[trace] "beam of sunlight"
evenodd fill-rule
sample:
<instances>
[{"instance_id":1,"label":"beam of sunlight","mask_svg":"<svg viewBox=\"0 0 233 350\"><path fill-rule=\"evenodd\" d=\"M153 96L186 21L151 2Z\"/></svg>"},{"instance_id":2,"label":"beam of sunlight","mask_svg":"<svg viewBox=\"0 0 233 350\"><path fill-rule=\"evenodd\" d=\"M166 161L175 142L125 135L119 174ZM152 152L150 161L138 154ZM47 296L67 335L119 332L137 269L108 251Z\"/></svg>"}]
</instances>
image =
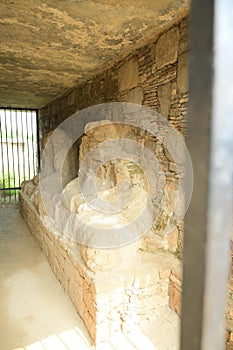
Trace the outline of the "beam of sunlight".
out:
<instances>
[{"instance_id":1,"label":"beam of sunlight","mask_svg":"<svg viewBox=\"0 0 233 350\"><path fill-rule=\"evenodd\" d=\"M89 350L90 348L90 347L74 329L70 329L66 331L59 334L59 337L69 350L78 350L76 349Z\"/></svg>"},{"instance_id":2,"label":"beam of sunlight","mask_svg":"<svg viewBox=\"0 0 233 350\"><path fill-rule=\"evenodd\" d=\"M46 350L54 350L52 349L61 350L66 350L68 349L62 341L61 341L57 335L52 335L54 336L51 336L42 340L42 344L43 344Z\"/></svg>"},{"instance_id":3,"label":"beam of sunlight","mask_svg":"<svg viewBox=\"0 0 233 350\"><path fill-rule=\"evenodd\" d=\"M22 347L13 348L12 350L78 350L76 349L85 350L89 350L92 348L90 343L85 336L77 327L72 328L37 341L31 344L26 345Z\"/></svg>"},{"instance_id":4,"label":"beam of sunlight","mask_svg":"<svg viewBox=\"0 0 233 350\"><path fill-rule=\"evenodd\" d=\"M31 344L24 347L16 348L11 350L78 350L76 349L85 350L89 350L93 348L91 345L77 327L75 327L64 331L41 340ZM96 350L115 350L119 349L132 350L140 350L145 348L148 350L159 350L141 331L137 330L137 331L126 333L128 334L118 333L113 336L108 341L100 343L96 346Z\"/></svg>"},{"instance_id":5,"label":"beam of sunlight","mask_svg":"<svg viewBox=\"0 0 233 350\"><path fill-rule=\"evenodd\" d=\"M132 333L128 333L126 336L130 343L137 349L144 349L144 348L148 350L158 350L152 342L141 332L130 332Z\"/></svg>"},{"instance_id":6,"label":"beam of sunlight","mask_svg":"<svg viewBox=\"0 0 233 350\"><path fill-rule=\"evenodd\" d=\"M32 344L25 347L25 350L45 350L44 346L40 343L42 342L37 341L39 342L36 342Z\"/></svg>"},{"instance_id":7,"label":"beam of sunlight","mask_svg":"<svg viewBox=\"0 0 233 350\"><path fill-rule=\"evenodd\" d=\"M139 330L138 330L134 332L130 332L126 334L117 334L113 337L110 339L109 343L112 347L112 349L119 349L136 350L140 350L145 348L148 350L158 350L152 342ZM102 350L102 346L101 348L98 350ZM105 349L109 349L111 348L107 348Z\"/></svg>"}]
</instances>

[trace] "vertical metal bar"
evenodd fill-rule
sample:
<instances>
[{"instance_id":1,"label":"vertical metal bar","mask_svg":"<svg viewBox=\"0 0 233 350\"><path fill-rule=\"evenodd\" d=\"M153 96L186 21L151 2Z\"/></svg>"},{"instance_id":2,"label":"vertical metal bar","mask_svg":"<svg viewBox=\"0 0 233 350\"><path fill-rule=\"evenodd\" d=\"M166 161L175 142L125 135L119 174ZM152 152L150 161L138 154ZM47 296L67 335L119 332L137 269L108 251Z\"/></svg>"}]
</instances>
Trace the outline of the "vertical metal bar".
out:
<instances>
[{"instance_id":1,"label":"vertical metal bar","mask_svg":"<svg viewBox=\"0 0 233 350\"><path fill-rule=\"evenodd\" d=\"M225 320L224 316L226 305L227 282L230 266L230 231L232 222L233 204L233 108L233 51L232 47L233 27L233 5L232 1L226 0L215 0L215 12L214 33L215 53L214 62L215 74L213 92L213 115L211 139L211 157L209 189L209 206L207 214L208 231L207 242L206 284L204 302L204 321L202 347L205 350L207 345L212 350L225 349Z\"/></svg>"},{"instance_id":2,"label":"vertical metal bar","mask_svg":"<svg viewBox=\"0 0 233 350\"><path fill-rule=\"evenodd\" d=\"M18 178L17 187L20 187L21 183L20 170L20 164L19 147L19 138L18 131L19 133L18 126L18 122L19 112L20 111L16 110L16 134L17 150L17 162L18 168L17 166L18 170Z\"/></svg>"},{"instance_id":3,"label":"vertical metal bar","mask_svg":"<svg viewBox=\"0 0 233 350\"><path fill-rule=\"evenodd\" d=\"M3 134L2 136L3 131L2 122L3 110L0 110L0 139L1 147L2 163L2 186L4 189L5 185L4 168L4 153L3 138ZM4 201L5 203L5 192L3 189L3 193Z\"/></svg>"},{"instance_id":4,"label":"vertical metal bar","mask_svg":"<svg viewBox=\"0 0 233 350\"><path fill-rule=\"evenodd\" d=\"M34 135L34 125L33 121L34 117L35 116L33 111L31 111L31 131L32 137L31 141L32 145L32 150L33 154L32 152L33 160L33 178L36 174L35 159L35 147L34 142L35 144Z\"/></svg>"},{"instance_id":5,"label":"vertical metal bar","mask_svg":"<svg viewBox=\"0 0 233 350\"><path fill-rule=\"evenodd\" d=\"M9 155L8 138L8 128L7 124L6 109L4 109L5 122L6 134L6 149L7 153L6 151L7 157L7 177L8 181L7 188L10 188L11 184L10 174L9 159ZM9 201L11 201L11 197L9 196L5 196L8 197ZM8 192L9 194L9 189Z\"/></svg>"},{"instance_id":6,"label":"vertical metal bar","mask_svg":"<svg viewBox=\"0 0 233 350\"><path fill-rule=\"evenodd\" d=\"M28 155L27 164L28 172L28 176L29 180L31 178L30 169L30 158L29 145L29 141L28 126L28 110L25 111L26 117L26 123L25 121L26 128L26 132L27 148L27 157Z\"/></svg>"},{"instance_id":7,"label":"vertical metal bar","mask_svg":"<svg viewBox=\"0 0 233 350\"><path fill-rule=\"evenodd\" d=\"M200 0L193 0L191 8L190 37L190 62L189 85L190 98L189 103L189 121L187 142L193 165L195 182L193 196L185 221L184 249L183 262L183 287L181 337L181 350L223 350L225 346L224 341L224 317L225 295L227 280L227 271L229 267L229 245L232 191L232 166L228 166L232 161L231 153L233 148L229 135L233 136L232 123L229 118L232 107L227 103L229 110L221 109L226 102L225 89L221 93L217 87L219 75L215 81L215 88L213 92L213 58L214 52L213 48L214 32L214 0L208 0L204 2ZM228 67L228 76L231 71L231 78L228 86L232 88L232 67ZM229 55L230 45L224 54ZM231 3L227 0L220 0L226 3ZM221 127L218 126L221 118Z\"/></svg>"},{"instance_id":8,"label":"vertical metal bar","mask_svg":"<svg viewBox=\"0 0 233 350\"><path fill-rule=\"evenodd\" d=\"M183 281L181 329L181 350L200 350L203 324L203 306L205 263L206 221L206 213L208 192L209 160L209 134L211 106L213 44L212 29L213 31L213 1L208 0L201 4L201 0L193 0L191 7L190 30L190 40L189 91L189 113L187 145L189 150L193 166L194 176L194 187L192 199L185 220L184 246L183 261Z\"/></svg>"},{"instance_id":9,"label":"vertical metal bar","mask_svg":"<svg viewBox=\"0 0 233 350\"><path fill-rule=\"evenodd\" d=\"M2 160L0 160L2 164L3 190L4 201L8 200L11 201L11 190L16 190L20 189L21 179L25 180L36 174L37 168L37 150L39 154L39 146L37 142L38 130L37 126L38 116L36 110L30 110L10 108L5 108L0 110L0 126L2 131L4 125L6 134L5 141L1 132L0 137L0 143L1 141L0 149L2 152ZM7 136L13 135L15 132L16 138L16 150L13 143L10 145L8 141ZM19 130L22 134L22 141L26 148L23 151L21 156L20 147ZM13 183L11 183L11 169L13 172ZM16 191L14 194L14 201L17 197ZM22 160L23 167L19 166ZM23 112L25 112L25 120L23 117ZM7 165L7 169L5 169L5 162ZM15 114L13 116L12 112L13 110ZM6 118L9 113L9 119ZM26 169L28 169L28 174L26 173Z\"/></svg>"},{"instance_id":10,"label":"vertical metal bar","mask_svg":"<svg viewBox=\"0 0 233 350\"><path fill-rule=\"evenodd\" d=\"M23 149L23 158L22 156L23 160L23 179L25 182L25 146L24 133L23 122L22 109L21 112L21 129L22 133Z\"/></svg>"},{"instance_id":11,"label":"vertical metal bar","mask_svg":"<svg viewBox=\"0 0 233 350\"><path fill-rule=\"evenodd\" d=\"M11 134L11 142L12 142L11 144L12 148L11 146L12 152L12 158L13 174L13 182L14 188L16 187L15 178L15 165L14 148L14 134L12 118L12 110L10 110L10 118ZM14 191L14 198L16 201L16 194Z\"/></svg>"},{"instance_id":12,"label":"vertical metal bar","mask_svg":"<svg viewBox=\"0 0 233 350\"><path fill-rule=\"evenodd\" d=\"M37 109L36 112L36 120L37 136L37 160L38 168L37 170L39 174L40 170L40 165L41 167L40 160L40 137L39 130L40 126L39 121L39 114Z\"/></svg>"}]
</instances>

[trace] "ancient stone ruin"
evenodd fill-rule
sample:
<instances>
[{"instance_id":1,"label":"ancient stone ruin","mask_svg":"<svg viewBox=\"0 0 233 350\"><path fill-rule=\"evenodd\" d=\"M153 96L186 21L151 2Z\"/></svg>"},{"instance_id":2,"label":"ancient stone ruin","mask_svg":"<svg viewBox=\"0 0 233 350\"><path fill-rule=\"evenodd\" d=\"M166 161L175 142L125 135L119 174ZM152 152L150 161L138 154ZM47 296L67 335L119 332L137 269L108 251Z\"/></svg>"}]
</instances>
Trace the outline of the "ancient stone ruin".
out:
<instances>
[{"instance_id":1,"label":"ancient stone ruin","mask_svg":"<svg viewBox=\"0 0 233 350\"><path fill-rule=\"evenodd\" d=\"M107 122L105 117L104 123L94 126L87 123L84 134L72 146L62 168L62 196L55 198L46 201L47 208L41 198L39 176L23 184L20 200L20 211L46 255L54 273L70 297L83 320L94 343L101 344L115 334L141 330L151 339L160 336L164 327L160 315L173 313L170 331L164 337L178 346L177 336L172 341L172 335L179 333L178 318L174 317L174 312L180 315L182 283L183 220L177 221L169 234L163 231L171 217L172 209L177 198L179 177L179 172L173 158L153 135L133 127L128 128L119 124L115 125L113 121ZM188 17L185 16L152 39L148 43L92 76L88 81L79 84L42 108L39 113L40 130L42 139L42 148L44 148L54 131L61 123L75 113L91 106L114 101L129 102L148 107L160 113L185 139L186 135L188 91ZM164 175L164 204L155 224L143 235L121 246L104 249L91 242L81 242L80 226L75 224L73 218L81 217L84 223L94 226L95 230L125 224L134 217L144 204L148 190L148 183L139 166L122 158L109 160L100 167L96 177L96 188L99 196L110 203L115 200L120 186L129 186L133 199L131 205L118 215L112 215L110 220L106 222L105 216L86 204L79 187L77 176L81 163L92 149L111 138L117 138L122 135L148 149L158 158L159 166ZM53 156L48 161L48 174L54 175L60 166L58 155L63 152L65 136L59 128L60 142L50 145ZM226 336L229 349L233 341L232 273L229 282L226 316ZM47 210L58 218L59 227L55 227L47 214ZM157 333L148 329L157 318ZM63 215L64 211L69 211L69 217ZM54 185L51 180L51 190Z\"/></svg>"},{"instance_id":2,"label":"ancient stone ruin","mask_svg":"<svg viewBox=\"0 0 233 350\"><path fill-rule=\"evenodd\" d=\"M57 201L54 210L54 214L59 220L60 230L53 225L44 206L41 196L38 176L32 180L24 183L20 197L20 208L22 216L26 219L30 229L44 251L55 274L69 295L86 326L94 343L99 345L119 332L128 333L144 327L148 330L148 324L160 310L167 309L169 305L177 306L177 295L174 283L177 274L180 269L180 263L173 253L177 249L179 233L176 227L170 235L160 234L162 225L166 226L172 203L176 195L175 164L167 176L166 182L167 190L166 205L157 222L146 234L141 237L134 238L125 245L108 249L103 249L80 244L74 232L81 229L75 221L77 217L95 228L113 228L124 225L131 221L145 205L148 184L141 168L126 159L114 159L101 166L96 176L98 195L111 203L117 197L117 187L124 180L130 183L132 190L130 203L123 211L109 215L97 211L87 205L80 191L78 177L73 178L64 186L63 195ZM80 164L94 146L108 139L118 139L119 135L130 138L147 145L156 152L164 157L160 159L164 168L168 169L171 162L163 152L163 147L152 135L146 134L142 135L137 128L109 122L103 122L92 128L88 124L79 146L71 152L78 152ZM53 152L53 159L49 159L51 173L56 172L57 164L55 154L59 153L59 145L55 145ZM68 216L64 215L67 206L73 215ZM64 165L64 178L66 178L66 167L70 168L67 161ZM177 324L173 326L174 333L178 331ZM44 139L44 147L51 132ZM64 136L61 132L61 143ZM68 233L73 232L73 237Z\"/></svg>"}]
</instances>

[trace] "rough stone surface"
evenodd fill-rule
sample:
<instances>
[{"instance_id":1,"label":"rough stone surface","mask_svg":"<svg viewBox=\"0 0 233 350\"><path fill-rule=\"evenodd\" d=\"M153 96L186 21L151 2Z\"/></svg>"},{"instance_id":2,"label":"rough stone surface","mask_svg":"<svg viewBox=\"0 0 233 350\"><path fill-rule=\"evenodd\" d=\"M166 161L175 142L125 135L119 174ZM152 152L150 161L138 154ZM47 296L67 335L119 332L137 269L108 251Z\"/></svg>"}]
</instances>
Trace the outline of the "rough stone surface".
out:
<instances>
[{"instance_id":1,"label":"rough stone surface","mask_svg":"<svg viewBox=\"0 0 233 350\"><path fill-rule=\"evenodd\" d=\"M143 100L143 92L141 88L139 87L135 87L134 89L130 90L127 94L126 98L126 102L128 102L138 104L142 104Z\"/></svg>"},{"instance_id":2,"label":"rough stone surface","mask_svg":"<svg viewBox=\"0 0 233 350\"><path fill-rule=\"evenodd\" d=\"M169 292L169 304L172 309L180 315L181 313L181 300L182 286L182 282L181 277L182 273L181 266L177 269L172 270L170 277Z\"/></svg>"},{"instance_id":3,"label":"rough stone surface","mask_svg":"<svg viewBox=\"0 0 233 350\"><path fill-rule=\"evenodd\" d=\"M118 2L102 0L96 2L89 0L76 2L72 0L62 1L46 0L42 2L38 0L32 1L20 0L22 1L1 1L0 9L1 45L0 80L0 106L40 108L75 85L87 80L96 73L120 57L125 56L152 36L158 34L163 28L177 20L187 13L189 6L189 0L170 0L165 2L150 0L146 2L142 0L130 1L119 0ZM70 95L70 104L75 97Z\"/></svg>"},{"instance_id":4,"label":"rough stone surface","mask_svg":"<svg viewBox=\"0 0 233 350\"><path fill-rule=\"evenodd\" d=\"M90 257L82 253L79 246L63 236L61 232L55 230L45 215L41 217L26 192L26 187L24 191L20 193L20 211L31 231L46 255L54 273L63 286L73 302L79 314L82 318L94 343L99 344L107 340L113 335L123 330L124 333L132 332L140 326L141 322L151 317L156 311L160 307L168 304L168 298L169 278L171 274L171 270L179 262L169 253L160 253L156 255L147 253L142 253L138 252L136 263L134 259L119 267L118 263L110 267L110 271L91 271L86 264ZM98 261L100 252L91 252L91 261ZM130 246L125 253L125 257L130 253ZM106 263L106 256L103 261Z\"/></svg>"},{"instance_id":5,"label":"rough stone surface","mask_svg":"<svg viewBox=\"0 0 233 350\"><path fill-rule=\"evenodd\" d=\"M140 102L144 105L165 114L172 125L185 136L186 132L186 120L188 97L188 91L181 92L178 87L177 79L178 65L180 55L183 55L185 46L188 36L188 20L185 18L175 25L175 28L170 28L160 36L155 38L152 42L135 51L125 60L118 62L111 68L105 70L87 82L78 86L40 110L40 126L42 135L52 129L57 127L60 123L74 112L95 104L111 101L121 101ZM144 145L157 154L159 161L160 159L162 169L166 172L168 189L170 193L176 190L177 183L176 176L176 170L172 161L167 153L150 137L146 137ZM177 55L175 62L167 65L160 69L157 68L155 55L157 46L161 44L160 38L165 36L168 41L174 41L174 36L181 41L176 49ZM109 137L116 137L118 132L114 125L108 125L105 130L95 130L95 136L90 132L83 136L82 145L80 156L82 161L85 154L98 143ZM132 64L138 72L137 86L120 91L118 83L120 68ZM159 245L168 251L168 238L160 239L156 236L159 227L154 229L154 237L149 238L143 247L149 251L155 251ZM182 223L178 227L178 233L177 245L174 237L171 249L175 254L181 256L183 240L183 227ZM137 130L130 129L130 133L128 130L121 130L122 135L138 140L143 136L141 133L137 134ZM114 173L113 165L109 166L102 170L102 177L105 177L107 172ZM167 49L169 57L175 57L174 48L169 46ZM128 77L129 71L125 69L124 81L131 81ZM186 75L188 67L185 65L183 70ZM118 176L123 176L119 171ZM116 181L114 177L110 181Z\"/></svg>"},{"instance_id":6,"label":"rough stone surface","mask_svg":"<svg viewBox=\"0 0 233 350\"><path fill-rule=\"evenodd\" d=\"M80 216L82 221L89 224L112 228L119 224L124 224L128 218L131 222L146 198L145 184L141 177L141 173L127 161L107 165L96 175L112 181L110 189L103 192L108 195L108 199L112 200L114 196L114 186L126 176L128 180L132 180L132 203L136 204L135 208L127 207L118 214L112 214L110 224L104 214L88 207L80 193L77 178L69 182L64 188L62 195L53 200L52 195L49 202L53 209L51 218L56 217L56 228L52 223L43 205L38 185L38 178L23 183L20 198L20 212L45 253L56 276L62 284L69 295L86 326L94 343L99 344L107 340L116 333L126 333L134 331L141 326L142 321L150 318L159 307L168 305L169 288L171 269L180 262L167 248L154 254L143 249L140 240L122 247L113 249L99 249L87 247L79 244L75 239L75 233L80 231L81 235L87 235L86 231L82 232L82 226L73 219ZM94 145L107 139L119 136L122 130L124 135L130 135L132 139L139 137L137 128L106 122L98 124L89 123L86 127L86 131L79 148L80 159L82 160ZM66 136L63 131L59 130L59 143L55 144L49 140L47 134L42 144L52 148L46 158L49 166L47 177L52 179L59 166L59 154L62 144L66 141ZM71 211L66 215L65 208L70 207Z\"/></svg>"},{"instance_id":7,"label":"rough stone surface","mask_svg":"<svg viewBox=\"0 0 233 350\"><path fill-rule=\"evenodd\" d=\"M178 88L181 93L185 93L188 89L188 53L186 52L179 57L178 64L178 71L177 82Z\"/></svg>"},{"instance_id":8,"label":"rough stone surface","mask_svg":"<svg viewBox=\"0 0 233 350\"><path fill-rule=\"evenodd\" d=\"M133 88L138 85L138 62L135 60L133 59L123 64L119 69L118 78L118 83L120 93L122 91L124 91Z\"/></svg>"},{"instance_id":9,"label":"rough stone surface","mask_svg":"<svg viewBox=\"0 0 233 350\"><path fill-rule=\"evenodd\" d=\"M142 100L142 104L167 115L169 122L186 137L186 121L188 97L188 86L187 82L188 72L187 57L188 41L188 21L186 17L181 21L148 44L132 53L126 59L116 63L113 67L106 69L85 83L78 86L40 110L40 120L41 134L44 134L57 126L74 112L95 104L111 101L138 101ZM183 247L183 222L179 223L176 229L169 236L159 236L159 230L163 223L161 219L158 226L152 228L143 238L140 243L140 252L154 256L163 256L167 254L181 258ZM158 145L153 138L145 137L145 146L157 154L163 171L166 172L168 196L173 195L177 188L177 178L176 167L169 154ZM180 305L182 285L181 276L182 276L181 263L170 270L162 271L160 275L169 279L167 292L169 296L169 306L180 314ZM118 258L114 257L110 263L108 271L101 271L101 266L106 257L101 252L84 248L79 248L79 253L86 270L93 274L99 273L99 276L108 276ZM116 137L119 131L114 125L108 125L105 129L93 130L83 136L80 157L83 158L90 148L109 136ZM113 311L113 306L109 308L106 295L101 302L101 307L108 309L115 321L111 322L113 329L129 329L131 325L126 316L122 317L122 306L117 307L117 312ZM227 343L231 349L233 336L232 311L232 288L231 277L229 287L228 310L226 314L227 322ZM120 67L127 66L127 62L138 62L138 80L134 81L126 69L123 88L119 89L119 77ZM113 185L119 178L130 175L121 168L117 172L114 164L108 164L100 174L103 178L110 175ZM126 314L137 320L135 310L136 306L133 288L131 288L129 294L126 289L119 289L121 301L118 305L124 305L123 294L127 300L131 299L134 310L127 310ZM162 67L158 67L158 52L162 53L161 44L167 40L167 56L161 64L166 64ZM124 135L128 134L132 138L145 136L132 128L130 132L126 129ZM83 314L86 319L86 323L90 322L90 333L94 335L97 331L90 319L89 314ZM88 287L84 292L91 296L86 299L93 301L91 282ZM28 197L32 196L33 186L29 183L25 190ZM149 303L155 299L150 299L145 298L144 302ZM84 305L90 305L91 310L93 306L86 300ZM43 249L48 251L47 244L43 244ZM80 300L79 295L71 300ZM105 327L100 315L100 324ZM36 231L36 227L32 226L32 230ZM99 287L100 294L104 291ZM92 316L95 322L97 316ZM93 269L93 262L97 263ZM34 202L35 207L39 200ZM27 197L24 202L29 202ZM92 309L91 315L95 315ZM132 87L136 81L137 85ZM175 45L170 45L174 41ZM102 328L103 333L106 328Z\"/></svg>"},{"instance_id":10,"label":"rough stone surface","mask_svg":"<svg viewBox=\"0 0 233 350\"><path fill-rule=\"evenodd\" d=\"M160 107L160 111L161 115L167 118L169 114L171 101L170 102L171 90L171 84L169 81L169 83L162 85L158 87L158 96Z\"/></svg>"},{"instance_id":11,"label":"rough stone surface","mask_svg":"<svg viewBox=\"0 0 233 350\"><path fill-rule=\"evenodd\" d=\"M155 50L156 64L158 69L160 69L165 66L172 63L176 62L178 56L179 36L179 28L175 27L161 35L156 46Z\"/></svg>"},{"instance_id":12,"label":"rough stone surface","mask_svg":"<svg viewBox=\"0 0 233 350\"><path fill-rule=\"evenodd\" d=\"M168 64L161 69L157 69L156 65L155 52L156 48L159 43L157 35L152 42L143 47L138 49L125 60L121 60L112 67L103 71L85 83L83 83L61 97L55 100L40 111L40 118L41 134L58 126L60 122L75 112L92 105L110 101L121 101L138 102L142 101L143 105L150 107L160 112L168 114L168 118L175 127L185 135L186 123L185 116L187 112L187 92L180 92L177 85L178 58L172 65ZM128 89L124 91L119 91L118 80L118 75L121 68L129 62L138 62L138 74L139 76L137 86ZM176 31L179 30L180 46L182 43L182 48L178 45L178 49L183 55L183 47L188 35L187 19L183 19L180 23L176 25ZM127 70L124 79L130 81ZM168 96L168 87L171 86L170 96ZM167 96L167 101L163 98L163 94ZM173 50L173 47L168 49L168 53ZM169 29L166 33L170 33Z\"/></svg>"},{"instance_id":13,"label":"rough stone surface","mask_svg":"<svg viewBox=\"0 0 233 350\"><path fill-rule=\"evenodd\" d=\"M168 234L167 238L168 242L168 249L173 253L175 253L177 250L178 248L178 244L179 232L177 227L176 229L172 231L172 232Z\"/></svg>"}]
</instances>

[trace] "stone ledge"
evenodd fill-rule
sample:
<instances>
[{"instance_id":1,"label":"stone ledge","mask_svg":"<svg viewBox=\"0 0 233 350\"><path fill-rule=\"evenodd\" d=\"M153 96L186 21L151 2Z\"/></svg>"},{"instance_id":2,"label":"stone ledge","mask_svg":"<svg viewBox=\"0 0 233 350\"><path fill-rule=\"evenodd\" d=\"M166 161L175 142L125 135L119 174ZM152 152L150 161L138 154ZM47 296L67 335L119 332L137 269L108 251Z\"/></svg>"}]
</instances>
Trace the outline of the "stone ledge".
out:
<instances>
[{"instance_id":1,"label":"stone ledge","mask_svg":"<svg viewBox=\"0 0 233 350\"><path fill-rule=\"evenodd\" d=\"M168 305L168 298L169 282L171 274L172 266L176 265L177 259L171 254L167 252L155 254L142 252L138 252L137 260L119 269L117 265L109 271L103 271L93 272L88 269L83 259L78 245L63 236L60 232L56 231L49 225L49 221L39 216L38 212L29 198L25 193L20 192L20 213L25 220L31 232L35 237L47 258L55 275L60 282L71 299L77 311L83 320L95 345L107 340L114 334L131 332L139 328L142 321L151 317L159 307Z\"/></svg>"}]
</instances>

